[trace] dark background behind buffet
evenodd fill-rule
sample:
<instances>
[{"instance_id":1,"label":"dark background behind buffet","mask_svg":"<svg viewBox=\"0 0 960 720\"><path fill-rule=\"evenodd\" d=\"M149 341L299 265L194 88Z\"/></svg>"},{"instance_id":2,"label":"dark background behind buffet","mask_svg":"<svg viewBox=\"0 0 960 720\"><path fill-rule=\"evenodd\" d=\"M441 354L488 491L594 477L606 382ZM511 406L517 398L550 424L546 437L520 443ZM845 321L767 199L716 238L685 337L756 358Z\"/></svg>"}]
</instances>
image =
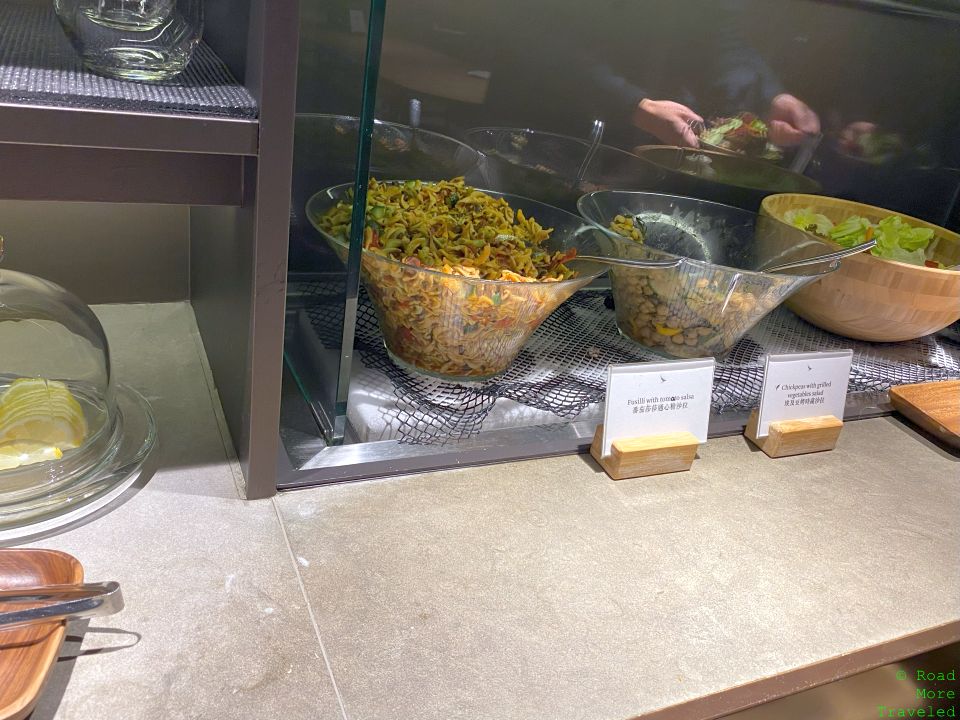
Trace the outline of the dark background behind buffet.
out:
<instances>
[{"instance_id":1,"label":"dark background behind buffet","mask_svg":"<svg viewBox=\"0 0 960 720\"><path fill-rule=\"evenodd\" d=\"M551 0L488 0L471 4L438 0L389 0L376 114L382 119L407 123L410 98L422 100L422 127L458 137L468 128L484 125L526 127L584 137L595 117L606 122L605 142L628 149L655 140L630 125L630 111L641 93L653 99L681 101L705 117L744 110L764 115L774 94L785 91L805 101L819 116L824 136L807 171L829 194L884 206L957 228L960 169L960 3L818 2L811 0L595 0L589 3ZM363 2L303 0L298 112L358 115L368 5ZM870 123L899 138L900 151L874 164L845 154L836 141L844 128L855 122Z\"/></svg>"}]
</instances>

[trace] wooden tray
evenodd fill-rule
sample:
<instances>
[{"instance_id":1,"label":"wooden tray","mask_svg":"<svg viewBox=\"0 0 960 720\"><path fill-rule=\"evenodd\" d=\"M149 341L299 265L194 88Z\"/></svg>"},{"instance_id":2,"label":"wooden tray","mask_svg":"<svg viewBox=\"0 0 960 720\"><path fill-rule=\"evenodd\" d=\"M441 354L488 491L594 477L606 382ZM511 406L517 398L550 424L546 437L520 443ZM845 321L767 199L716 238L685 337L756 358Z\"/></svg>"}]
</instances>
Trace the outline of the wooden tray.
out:
<instances>
[{"instance_id":1,"label":"wooden tray","mask_svg":"<svg viewBox=\"0 0 960 720\"><path fill-rule=\"evenodd\" d=\"M893 387L889 390L889 397L895 409L920 427L954 447L960 448L960 381L943 381L937 382L904 385Z\"/></svg>"},{"instance_id":2,"label":"wooden tray","mask_svg":"<svg viewBox=\"0 0 960 720\"><path fill-rule=\"evenodd\" d=\"M53 622L22 628L0 631L0 720L22 720L31 712L58 656L66 631L65 622ZM77 584L83 581L83 566L72 556L58 551L38 549L0 549L0 587L7 589L58 584Z\"/></svg>"}]
</instances>

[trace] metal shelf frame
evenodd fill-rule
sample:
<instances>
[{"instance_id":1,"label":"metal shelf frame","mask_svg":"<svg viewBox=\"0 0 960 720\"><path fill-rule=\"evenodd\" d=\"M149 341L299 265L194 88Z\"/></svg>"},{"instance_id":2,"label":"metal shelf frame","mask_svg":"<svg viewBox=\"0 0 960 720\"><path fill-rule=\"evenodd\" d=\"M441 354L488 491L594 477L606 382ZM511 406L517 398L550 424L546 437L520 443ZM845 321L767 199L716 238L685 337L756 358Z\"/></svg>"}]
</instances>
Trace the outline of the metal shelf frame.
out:
<instances>
[{"instance_id":1,"label":"metal shelf frame","mask_svg":"<svg viewBox=\"0 0 960 720\"><path fill-rule=\"evenodd\" d=\"M0 177L0 199L165 203L199 205L240 205L243 192L242 162L244 158L259 155L259 120L244 120L215 116L183 115L0 103L0 166L21 168L21 172Z\"/></svg>"},{"instance_id":2,"label":"metal shelf frame","mask_svg":"<svg viewBox=\"0 0 960 720\"><path fill-rule=\"evenodd\" d=\"M250 0L248 37L243 47L214 47L221 55L245 57L245 82L260 106L258 156L243 158L243 200L239 207L191 207L191 298L204 344L245 479L247 499L270 497L277 492L277 475L284 324L298 50L299 0ZM231 0L221 0L210 9L220 9ZM225 33L225 43L235 36Z\"/></svg>"},{"instance_id":3,"label":"metal shelf frame","mask_svg":"<svg viewBox=\"0 0 960 720\"><path fill-rule=\"evenodd\" d=\"M87 108L0 103L0 143L133 150L183 152L187 153L255 156L258 151L258 119L239 119L210 115L188 115L91 109Z\"/></svg>"}]
</instances>

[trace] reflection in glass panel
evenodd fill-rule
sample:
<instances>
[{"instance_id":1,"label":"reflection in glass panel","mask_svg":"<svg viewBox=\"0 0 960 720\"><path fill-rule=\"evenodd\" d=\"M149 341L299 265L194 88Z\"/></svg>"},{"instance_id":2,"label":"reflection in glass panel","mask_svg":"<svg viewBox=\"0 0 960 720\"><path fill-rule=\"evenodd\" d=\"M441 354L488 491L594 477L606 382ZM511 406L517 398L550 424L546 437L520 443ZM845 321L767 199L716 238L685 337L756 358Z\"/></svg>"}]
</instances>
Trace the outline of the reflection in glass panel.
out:
<instances>
[{"instance_id":1,"label":"reflection in glass panel","mask_svg":"<svg viewBox=\"0 0 960 720\"><path fill-rule=\"evenodd\" d=\"M704 149L726 149L798 169L820 182L826 192L945 222L957 181L959 93L953 81L960 69L960 14L931 17L894 12L881 3L830 3L807 0L661 0L605 0L590 4L536 0L474 4L397 0L389 3L378 105L379 118L409 124L411 98L421 101L420 126L462 139L470 128L487 126L525 128L586 140L595 118L604 121L603 144L629 151L641 145L694 145L699 130ZM363 13L362 6L344 5L339 11L329 8L324 30L304 38L306 55L338 58L322 71L308 74L312 97L327 97L323 112L345 112L359 102L357 68L345 60L349 47L359 56L359 34L350 32L349 18ZM581 149L532 135L522 146L493 149L535 169L545 157L560 165L557 174L570 174Z\"/></svg>"}]
</instances>

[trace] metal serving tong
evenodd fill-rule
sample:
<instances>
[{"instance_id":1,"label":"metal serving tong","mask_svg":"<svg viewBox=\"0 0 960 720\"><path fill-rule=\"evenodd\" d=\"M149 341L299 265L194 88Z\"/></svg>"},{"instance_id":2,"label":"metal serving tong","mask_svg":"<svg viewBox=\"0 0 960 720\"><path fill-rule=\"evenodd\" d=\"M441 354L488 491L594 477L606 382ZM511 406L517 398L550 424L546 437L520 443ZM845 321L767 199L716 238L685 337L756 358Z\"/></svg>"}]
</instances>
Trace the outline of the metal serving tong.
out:
<instances>
[{"instance_id":1,"label":"metal serving tong","mask_svg":"<svg viewBox=\"0 0 960 720\"><path fill-rule=\"evenodd\" d=\"M804 266L823 263L838 260L870 249L876 245L876 240L872 240L865 243L826 254L766 267L761 267L753 272L773 273ZM670 260L663 261L641 260L603 256L585 255L578 254L574 259L594 261L601 263L638 268L669 268L678 266L688 258L681 257Z\"/></svg>"},{"instance_id":2,"label":"metal serving tong","mask_svg":"<svg viewBox=\"0 0 960 720\"><path fill-rule=\"evenodd\" d=\"M864 243L837 251L808 258L760 268L755 272L762 272L773 273L788 269L838 260L853 255L869 250L876 245L876 240L874 239Z\"/></svg>"},{"instance_id":3,"label":"metal serving tong","mask_svg":"<svg viewBox=\"0 0 960 720\"><path fill-rule=\"evenodd\" d=\"M54 622L114 614L123 609L124 603L119 584L113 581L99 583L90 583L75 585L55 585L33 588L17 588L0 590L0 631L39 623Z\"/></svg>"},{"instance_id":4,"label":"metal serving tong","mask_svg":"<svg viewBox=\"0 0 960 720\"><path fill-rule=\"evenodd\" d=\"M679 256L665 260L647 260L620 258L601 255L583 254L579 253L570 260L580 260L591 261L613 265L620 265L638 268L675 268L687 259ZM495 240L516 240L522 243L525 241L513 235L505 234L499 234ZM576 234L586 231L594 232L598 229L584 225ZM600 229L609 235L611 231Z\"/></svg>"},{"instance_id":5,"label":"metal serving tong","mask_svg":"<svg viewBox=\"0 0 960 720\"><path fill-rule=\"evenodd\" d=\"M573 185L574 188L579 188L590 165L601 143L605 125L603 120L595 119L592 126L588 140L589 146L586 154L576 174Z\"/></svg>"},{"instance_id":6,"label":"metal serving tong","mask_svg":"<svg viewBox=\"0 0 960 720\"><path fill-rule=\"evenodd\" d=\"M798 146L793 159L788 168L791 172L802 174L804 173L823 137L822 133L807 134Z\"/></svg>"},{"instance_id":7,"label":"metal serving tong","mask_svg":"<svg viewBox=\"0 0 960 720\"><path fill-rule=\"evenodd\" d=\"M678 257L667 260L645 260L583 254L577 254L573 260L581 260L592 261L605 264L638 268L673 268L678 266L686 260L686 258Z\"/></svg>"}]
</instances>

